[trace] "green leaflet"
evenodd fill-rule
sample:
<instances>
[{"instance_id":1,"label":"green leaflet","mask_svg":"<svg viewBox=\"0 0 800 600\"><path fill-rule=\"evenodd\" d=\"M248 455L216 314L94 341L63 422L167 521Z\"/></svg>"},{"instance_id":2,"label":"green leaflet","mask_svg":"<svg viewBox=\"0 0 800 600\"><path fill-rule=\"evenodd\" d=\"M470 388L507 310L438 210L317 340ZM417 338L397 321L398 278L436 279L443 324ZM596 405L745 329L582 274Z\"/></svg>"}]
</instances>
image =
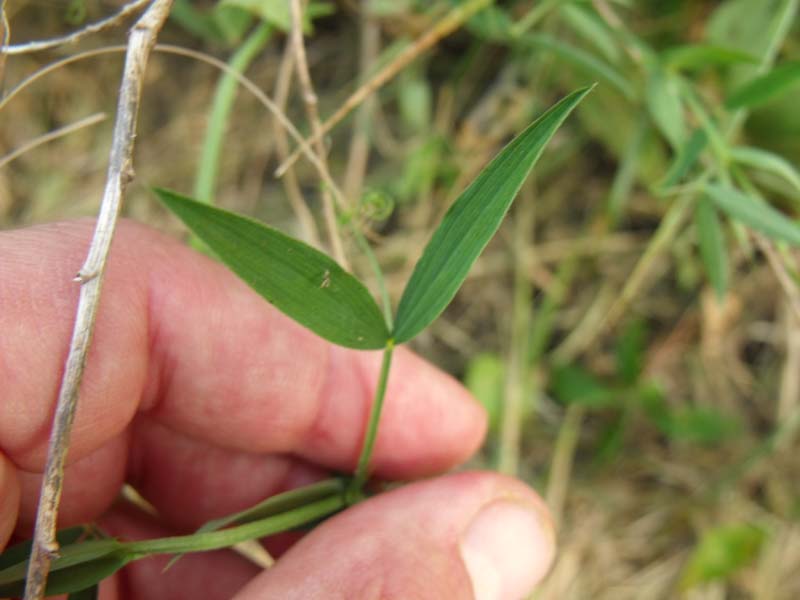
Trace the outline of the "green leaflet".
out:
<instances>
[{"instance_id":1,"label":"green leaflet","mask_svg":"<svg viewBox=\"0 0 800 600\"><path fill-rule=\"evenodd\" d=\"M732 187L709 183L706 187L706 192L719 209L746 225L765 234L772 239L778 241L784 241L796 246L800 246L800 226L796 223L760 199L747 195Z\"/></svg>"},{"instance_id":2,"label":"green leaflet","mask_svg":"<svg viewBox=\"0 0 800 600\"><path fill-rule=\"evenodd\" d=\"M704 533L689 557L680 582L680 589L685 590L697 585L711 581L725 579L755 560L768 538L767 532L759 526L749 523L737 523L716 527Z\"/></svg>"},{"instance_id":3,"label":"green leaflet","mask_svg":"<svg viewBox=\"0 0 800 600\"><path fill-rule=\"evenodd\" d=\"M739 163L767 172L769 172L783 179L793 187L796 192L800 193L800 172L794 167L792 163L781 156L760 148L738 146L731 149L730 155L733 160Z\"/></svg>"},{"instance_id":4,"label":"green leaflet","mask_svg":"<svg viewBox=\"0 0 800 600\"><path fill-rule=\"evenodd\" d=\"M703 128L697 128L692 133L677 151L673 161L659 186L663 188L667 188L679 184L697 162L708 143L708 135Z\"/></svg>"},{"instance_id":5,"label":"green leaflet","mask_svg":"<svg viewBox=\"0 0 800 600\"><path fill-rule=\"evenodd\" d=\"M175 214L232 270L258 293L291 318L333 343L356 349L378 349L384 347L389 336L388 330L379 308L366 288L329 257L309 246L261 223L199 202L170 191L157 188L156 193L164 204Z\"/></svg>"},{"instance_id":6,"label":"green leaflet","mask_svg":"<svg viewBox=\"0 0 800 600\"><path fill-rule=\"evenodd\" d=\"M754 56L734 48L707 44L687 44L666 50L663 57L665 66L671 69L686 70L698 70L711 67L758 63Z\"/></svg>"},{"instance_id":7,"label":"green leaflet","mask_svg":"<svg viewBox=\"0 0 800 600\"><path fill-rule=\"evenodd\" d=\"M591 89L585 88L570 94L550 109L503 149L451 206L426 247L405 289L398 308L393 338L400 344L410 340L434 320L450 302L463 282L472 265L498 228L522 184L556 130Z\"/></svg>"},{"instance_id":8,"label":"green leaflet","mask_svg":"<svg viewBox=\"0 0 800 600\"><path fill-rule=\"evenodd\" d=\"M701 256L708 278L720 302L724 297L727 289L728 267L727 252L724 237L715 207L708 198L702 197L695 208L695 224Z\"/></svg>"},{"instance_id":9,"label":"green leaflet","mask_svg":"<svg viewBox=\"0 0 800 600\"><path fill-rule=\"evenodd\" d=\"M659 65L655 65L650 71L646 91L646 100L648 109L657 127L674 149L681 149L687 137L687 129L678 79Z\"/></svg>"},{"instance_id":10,"label":"green leaflet","mask_svg":"<svg viewBox=\"0 0 800 600\"><path fill-rule=\"evenodd\" d=\"M796 85L800 84L800 61L792 61L774 68L766 74L756 77L740 88L734 91L725 102L726 107L730 109L747 108L762 104L786 91Z\"/></svg>"}]
</instances>

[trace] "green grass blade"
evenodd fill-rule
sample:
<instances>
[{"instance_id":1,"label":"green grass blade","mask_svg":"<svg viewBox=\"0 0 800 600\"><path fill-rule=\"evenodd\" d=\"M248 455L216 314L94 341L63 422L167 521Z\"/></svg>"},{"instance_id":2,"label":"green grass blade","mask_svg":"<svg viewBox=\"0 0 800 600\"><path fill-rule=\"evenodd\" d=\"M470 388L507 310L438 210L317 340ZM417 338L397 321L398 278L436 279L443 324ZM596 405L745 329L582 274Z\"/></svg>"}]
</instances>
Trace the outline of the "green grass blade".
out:
<instances>
[{"instance_id":1,"label":"green grass blade","mask_svg":"<svg viewBox=\"0 0 800 600\"><path fill-rule=\"evenodd\" d=\"M225 131L227 127L230 113L234 103L239 82L231 73L224 73L217 84L196 174L194 189L194 195L198 200L209 203L214 195ZM229 66L236 73L242 74L258 54L265 46L271 37L272 27L267 24L261 24L250 34L231 59Z\"/></svg>"},{"instance_id":2,"label":"green grass blade","mask_svg":"<svg viewBox=\"0 0 800 600\"><path fill-rule=\"evenodd\" d=\"M597 77L604 80L617 90L628 100L632 101L636 99L637 93L627 77L619 71L593 54L582 49L571 45L545 34L531 34L520 38L518 43L523 47L531 47L537 49L550 50L560 58L589 74L593 78Z\"/></svg>"},{"instance_id":3,"label":"green grass blade","mask_svg":"<svg viewBox=\"0 0 800 600\"><path fill-rule=\"evenodd\" d=\"M727 253L723 234L718 215L714 206L708 198L702 198L695 207L695 223L701 256L708 278L720 301L724 298L727 289L728 269Z\"/></svg>"},{"instance_id":4,"label":"green grass blade","mask_svg":"<svg viewBox=\"0 0 800 600\"><path fill-rule=\"evenodd\" d=\"M735 162L767 172L771 173L783 179L793 187L796 192L800 193L800 173L791 162L780 156L769 151L759 148L738 146L731 149L730 156Z\"/></svg>"},{"instance_id":5,"label":"green grass blade","mask_svg":"<svg viewBox=\"0 0 800 600\"><path fill-rule=\"evenodd\" d=\"M570 113L592 88L585 88L570 94L550 109L503 149L451 206L426 247L405 289L398 308L394 336L397 343L403 343L414 337L436 318L450 302L461 285L473 263L499 227L514 198L548 142Z\"/></svg>"},{"instance_id":6,"label":"green grass blade","mask_svg":"<svg viewBox=\"0 0 800 600\"><path fill-rule=\"evenodd\" d=\"M681 70L698 70L711 67L736 65L741 64L754 64L758 62L754 56L734 48L705 44L689 44L681 46L677 46L666 51L663 57L664 63L667 68Z\"/></svg>"},{"instance_id":7,"label":"green grass blade","mask_svg":"<svg viewBox=\"0 0 800 600\"><path fill-rule=\"evenodd\" d=\"M376 349L384 347L389 336L388 330L379 308L367 289L329 257L313 248L257 221L204 204L170 191L158 189L156 193L164 204L175 214L233 271L258 293L291 318L333 343L354 349Z\"/></svg>"},{"instance_id":8,"label":"green grass blade","mask_svg":"<svg viewBox=\"0 0 800 600\"><path fill-rule=\"evenodd\" d=\"M716 184L710 184L706 186L706 191L718 208L733 218L752 228L765 234L772 239L784 241L796 246L800 246L800 226L786 216L758 198L747 195L732 187Z\"/></svg>"},{"instance_id":9,"label":"green grass blade","mask_svg":"<svg viewBox=\"0 0 800 600\"><path fill-rule=\"evenodd\" d=\"M767 73L753 79L732 93L725 102L727 109L749 108L762 104L780 95L796 85L800 84L800 61L793 61L774 68Z\"/></svg>"},{"instance_id":10,"label":"green grass blade","mask_svg":"<svg viewBox=\"0 0 800 600\"><path fill-rule=\"evenodd\" d=\"M657 64L650 72L647 86L646 101L648 109L655 124L673 148L677 150L681 148L687 136L687 129L683 105L681 97L679 83L676 77Z\"/></svg>"},{"instance_id":11,"label":"green grass blade","mask_svg":"<svg viewBox=\"0 0 800 600\"><path fill-rule=\"evenodd\" d=\"M695 165L708 144L708 136L706 132L703 128L696 128L683 145L679 148L673 161L659 186L663 189L671 187L681 182L684 178Z\"/></svg>"},{"instance_id":12,"label":"green grass blade","mask_svg":"<svg viewBox=\"0 0 800 600\"><path fill-rule=\"evenodd\" d=\"M66 600L98 600L99 596L99 583L92 586L83 590L71 593Z\"/></svg>"}]
</instances>

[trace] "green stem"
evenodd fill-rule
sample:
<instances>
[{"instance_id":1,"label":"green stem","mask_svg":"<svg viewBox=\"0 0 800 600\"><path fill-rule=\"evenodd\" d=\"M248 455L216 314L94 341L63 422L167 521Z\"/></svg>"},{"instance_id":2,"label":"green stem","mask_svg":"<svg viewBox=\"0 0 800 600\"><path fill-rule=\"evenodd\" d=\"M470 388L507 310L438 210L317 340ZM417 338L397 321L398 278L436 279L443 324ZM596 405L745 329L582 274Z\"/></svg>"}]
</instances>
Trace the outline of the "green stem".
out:
<instances>
[{"instance_id":1,"label":"green stem","mask_svg":"<svg viewBox=\"0 0 800 600\"><path fill-rule=\"evenodd\" d=\"M230 73L225 73L218 83L209 116L207 129L200 156L194 187L194 197L200 201L210 203L213 199L224 135L228 120L236 95L238 80ZM243 73L269 40L272 32L272 26L266 23L261 23L242 44L232 57L229 64L232 71L239 74Z\"/></svg>"},{"instance_id":2,"label":"green stem","mask_svg":"<svg viewBox=\"0 0 800 600\"><path fill-rule=\"evenodd\" d=\"M367 259L376 278L377 283L381 299L384 318L390 332L393 328L393 319L391 302L384 276L378 260L368 242L363 234L359 229L357 225L353 224L350 228L357 243Z\"/></svg>"},{"instance_id":3,"label":"green stem","mask_svg":"<svg viewBox=\"0 0 800 600\"><path fill-rule=\"evenodd\" d=\"M123 551L137 557L142 557L153 554L168 554L207 551L225 548L241 542L282 532L319 520L345 507L345 499L341 493L278 515L243 525L218 531L132 542L122 544Z\"/></svg>"},{"instance_id":4,"label":"green stem","mask_svg":"<svg viewBox=\"0 0 800 600\"><path fill-rule=\"evenodd\" d=\"M350 495L360 492L369 475L368 468L376 438L386 390L393 351L395 343L393 339L389 339L384 350L383 359L367 428L355 475L350 487Z\"/></svg>"}]
</instances>

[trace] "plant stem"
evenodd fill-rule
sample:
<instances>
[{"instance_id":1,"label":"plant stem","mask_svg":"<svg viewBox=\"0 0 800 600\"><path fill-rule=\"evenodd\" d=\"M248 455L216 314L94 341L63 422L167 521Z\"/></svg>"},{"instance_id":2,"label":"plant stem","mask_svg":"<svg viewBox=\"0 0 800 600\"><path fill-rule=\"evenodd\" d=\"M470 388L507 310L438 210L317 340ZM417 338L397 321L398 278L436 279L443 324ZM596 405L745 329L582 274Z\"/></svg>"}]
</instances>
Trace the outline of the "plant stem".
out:
<instances>
[{"instance_id":1,"label":"plant stem","mask_svg":"<svg viewBox=\"0 0 800 600\"><path fill-rule=\"evenodd\" d=\"M239 82L229 71L223 74L217 86L208 120L208 124L195 179L194 190L194 197L201 202L211 203L214 196L220 156L224 134ZM271 37L272 27L266 23L261 23L246 39L232 57L229 63L230 70L237 73L243 73L266 44Z\"/></svg>"},{"instance_id":2,"label":"plant stem","mask_svg":"<svg viewBox=\"0 0 800 600\"><path fill-rule=\"evenodd\" d=\"M384 350L383 359L366 433L354 478L350 487L351 495L360 491L368 477L368 468L376 438L386 390L393 351L395 343L393 339L389 339Z\"/></svg>"},{"instance_id":3,"label":"plant stem","mask_svg":"<svg viewBox=\"0 0 800 600\"><path fill-rule=\"evenodd\" d=\"M198 533L190 535L138 541L122 544L123 551L134 555L138 558L153 554L168 554L207 551L229 547L237 543L286 531L312 522L327 516L345 507L345 500L343 494L337 494L289 511L254 522L218 531Z\"/></svg>"}]
</instances>

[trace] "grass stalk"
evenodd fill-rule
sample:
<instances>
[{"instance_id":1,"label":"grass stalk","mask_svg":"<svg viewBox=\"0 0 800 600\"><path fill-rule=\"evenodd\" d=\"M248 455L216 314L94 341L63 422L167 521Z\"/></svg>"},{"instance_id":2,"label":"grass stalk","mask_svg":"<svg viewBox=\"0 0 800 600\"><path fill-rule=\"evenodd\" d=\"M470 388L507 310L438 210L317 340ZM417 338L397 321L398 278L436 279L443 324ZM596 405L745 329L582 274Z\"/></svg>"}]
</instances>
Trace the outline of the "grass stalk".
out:
<instances>
[{"instance_id":1,"label":"grass stalk","mask_svg":"<svg viewBox=\"0 0 800 600\"><path fill-rule=\"evenodd\" d=\"M385 397L392 357L395 343L393 339L389 339L385 347L378 381L366 431L354 478L350 487L351 496L361 490L369 475L369 464L377 435L380 418Z\"/></svg>"},{"instance_id":2,"label":"grass stalk","mask_svg":"<svg viewBox=\"0 0 800 600\"><path fill-rule=\"evenodd\" d=\"M199 201L209 203L213 202L219 165L219 160L222 150L223 140L230 113L234 103L239 82L232 73L243 74L255 58L266 45L271 37L272 27L265 22L256 27L233 55L229 63L230 71L223 74L216 88L208 121L205 138L202 147L194 184L193 195Z\"/></svg>"}]
</instances>

